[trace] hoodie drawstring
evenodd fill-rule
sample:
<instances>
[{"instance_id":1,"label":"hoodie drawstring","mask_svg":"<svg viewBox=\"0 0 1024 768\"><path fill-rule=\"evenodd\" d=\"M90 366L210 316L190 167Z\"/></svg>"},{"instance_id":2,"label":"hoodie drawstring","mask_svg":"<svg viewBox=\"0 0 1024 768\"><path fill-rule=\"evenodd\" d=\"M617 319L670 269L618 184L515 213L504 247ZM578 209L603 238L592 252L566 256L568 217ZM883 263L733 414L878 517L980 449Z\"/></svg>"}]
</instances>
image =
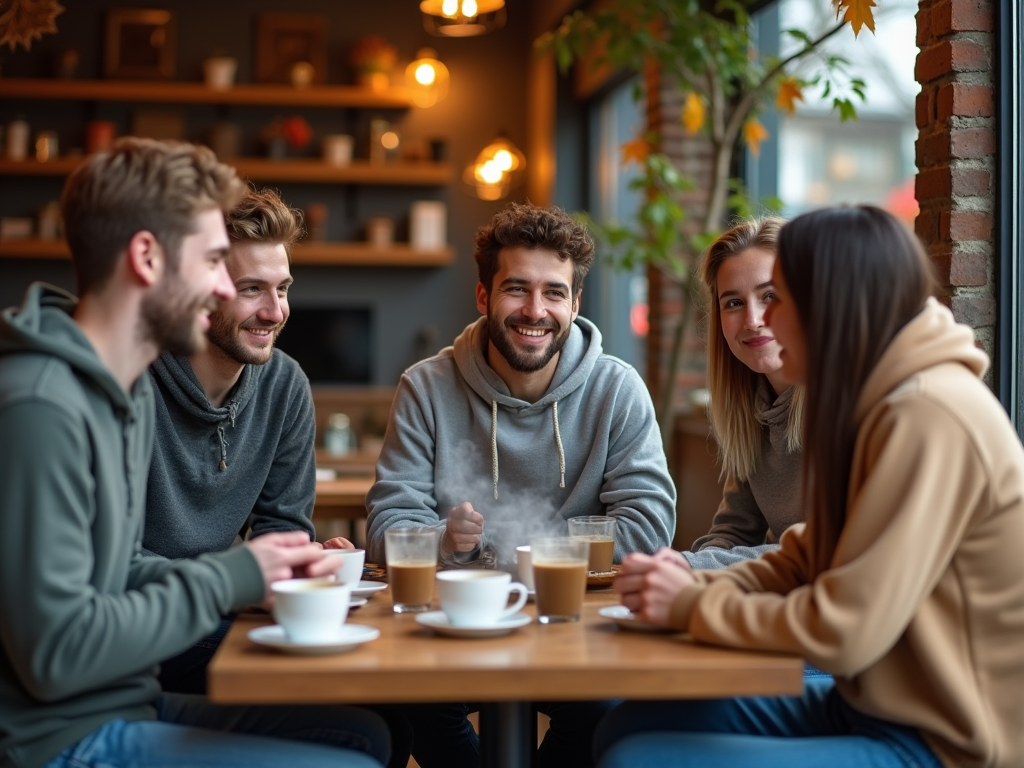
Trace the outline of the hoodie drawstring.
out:
<instances>
[{"instance_id":1,"label":"hoodie drawstring","mask_svg":"<svg viewBox=\"0 0 1024 768\"><path fill-rule=\"evenodd\" d=\"M559 470L560 477L559 488L565 488L565 458L560 433L558 417L558 403L556 399L552 404L552 409L555 441L558 454Z\"/></svg>"},{"instance_id":2,"label":"hoodie drawstring","mask_svg":"<svg viewBox=\"0 0 1024 768\"><path fill-rule=\"evenodd\" d=\"M497 401L492 399L491 449L492 453L492 478L494 499L498 500L498 489L499 471L498 462L497 429L498 406ZM552 411L555 443L558 455L559 474L560 478L559 487L565 488L565 456L560 434L560 429L558 417L558 401L552 401Z\"/></svg>"},{"instance_id":3,"label":"hoodie drawstring","mask_svg":"<svg viewBox=\"0 0 1024 768\"><path fill-rule=\"evenodd\" d=\"M492 475L494 499L498 500L498 481L499 477L497 445L497 401L492 399L492 419L491 438L492 460Z\"/></svg>"},{"instance_id":4,"label":"hoodie drawstring","mask_svg":"<svg viewBox=\"0 0 1024 768\"><path fill-rule=\"evenodd\" d=\"M220 443L221 455L219 466L219 471L225 471L227 467L227 449L228 443L223 423L217 425L217 431ZM231 400L228 404L229 416L231 427L234 428L237 414L238 400Z\"/></svg>"}]
</instances>

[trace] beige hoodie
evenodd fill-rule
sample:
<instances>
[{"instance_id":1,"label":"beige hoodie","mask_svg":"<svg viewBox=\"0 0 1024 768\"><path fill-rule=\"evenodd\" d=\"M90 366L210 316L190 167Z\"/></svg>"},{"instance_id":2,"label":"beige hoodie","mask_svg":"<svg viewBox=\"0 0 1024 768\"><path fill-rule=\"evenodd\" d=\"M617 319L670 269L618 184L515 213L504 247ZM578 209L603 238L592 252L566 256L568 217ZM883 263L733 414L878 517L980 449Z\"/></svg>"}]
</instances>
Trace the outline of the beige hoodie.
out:
<instances>
[{"instance_id":1,"label":"beige hoodie","mask_svg":"<svg viewBox=\"0 0 1024 768\"><path fill-rule=\"evenodd\" d=\"M855 708L868 715L916 727L946 766L1024 767L1024 451L1001 406L979 378L988 363L967 326L957 325L946 308L932 301L897 335L866 382L856 409L859 425L851 476L847 520L829 569L809 583L806 527L798 524L782 535L780 550L721 571L698 572L699 583L683 591L673 604L672 623L700 641L743 648L794 652L835 676L838 691Z\"/></svg>"}]
</instances>

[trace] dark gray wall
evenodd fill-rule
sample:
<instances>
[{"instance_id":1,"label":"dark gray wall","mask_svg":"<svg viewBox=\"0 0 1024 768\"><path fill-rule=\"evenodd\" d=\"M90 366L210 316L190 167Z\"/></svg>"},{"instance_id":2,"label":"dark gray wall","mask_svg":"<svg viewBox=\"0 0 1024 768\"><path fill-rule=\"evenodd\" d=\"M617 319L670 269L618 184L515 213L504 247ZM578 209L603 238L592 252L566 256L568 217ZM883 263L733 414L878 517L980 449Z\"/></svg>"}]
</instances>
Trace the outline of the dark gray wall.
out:
<instances>
[{"instance_id":1,"label":"dark gray wall","mask_svg":"<svg viewBox=\"0 0 1024 768\"><path fill-rule=\"evenodd\" d=\"M506 28L485 36L458 40L433 38L423 31L415 0L378 0L362 3L321 0L248 0L134 2L121 0L116 7L160 7L174 10L177 26L177 79L199 81L202 59L218 50L239 58L239 82L252 82L256 13L267 11L322 13L328 17L329 83L352 83L347 61L349 49L363 33L384 34L407 63L421 46L433 46L452 74L449 98L432 108L389 113L400 124L404 137L444 138L458 174L497 133L503 130L518 146L525 146L527 97L525 75L529 44L525 0L509 0ZM486 203L468 195L458 179L446 188L387 187L295 184L274 184L289 203L302 207L314 200L330 206L330 239L360 239L364 217L380 211L395 216L399 223L397 237L405 238L408 207L416 199L442 199L448 204L449 239L456 251L456 264L442 268L406 268L294 267L293 312L301 312L303 306L355 306L375 309L374 384L395 384L402 370L421 356L447 344L476 314L474 295L476 274L472 259L472 233L505 203ZM81 55L80 78L100 77L105 3L83 0L69 4L57 21L59 33L34 42L31 51L0 52L2 75L13 77L49 76L50 62L56 51L73 46ZM258 129L276 115L305 114L318 134L343 130L364 136L370 111L357 110L185 107L187 137L199 141L212 121L225 118L242 125L248 144L254 144ZM95 118L112 119L127 133L134 105L4 100L0 104L0 125L23 113L34 130L58 130L62 148L83 146L83 122ZM16 303L30 281L40 279L73 289L70 263L0 259L0 307ZM62 178L0 177L0 216L32 216L45 202L59 197ZM436 330L431 350L416 340L427 325Z\"/></svg>"}]
</instances>

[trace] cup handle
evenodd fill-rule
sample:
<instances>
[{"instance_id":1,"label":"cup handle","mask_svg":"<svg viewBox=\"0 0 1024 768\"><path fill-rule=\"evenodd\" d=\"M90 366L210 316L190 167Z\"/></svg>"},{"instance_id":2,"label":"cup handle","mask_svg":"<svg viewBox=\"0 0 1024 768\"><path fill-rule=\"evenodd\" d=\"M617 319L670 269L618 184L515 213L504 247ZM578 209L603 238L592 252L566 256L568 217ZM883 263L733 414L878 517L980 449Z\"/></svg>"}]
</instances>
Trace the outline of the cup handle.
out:
<instances>
[{"instance_id":1,"label":"cup handle","mask_svg":"<svg viewBox=\"0 0 1024 768\"><path fill-rule=\"evenodd\" d=\"M528 598L528 588L523 584L518 582L514 582L509 585L509 593L516 591L519 596L516 602L512 607L508 608L501 614L500 619L505 619L519 612L525 604Z\"/></svg>"}]
</instances>

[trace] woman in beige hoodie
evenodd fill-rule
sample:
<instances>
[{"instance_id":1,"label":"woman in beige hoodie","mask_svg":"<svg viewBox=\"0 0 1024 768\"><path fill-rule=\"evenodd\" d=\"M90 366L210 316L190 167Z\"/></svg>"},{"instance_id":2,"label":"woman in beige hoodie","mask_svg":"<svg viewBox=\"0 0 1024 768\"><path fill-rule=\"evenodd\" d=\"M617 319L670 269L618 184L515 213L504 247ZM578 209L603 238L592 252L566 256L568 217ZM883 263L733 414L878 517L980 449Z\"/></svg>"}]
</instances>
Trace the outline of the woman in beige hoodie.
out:
<instances>
[{"instance_id":1,"label":"woman in beige hoodie","mask_svg":"<svg viewBox=\"0 0 1024 768\"><path fill-rule=\"evenodd\" d=\"M696 641L743 648L796 653L835 677L808 680L803 697L622 705L607 718L597 744L601 768L704 765L755 766L922 766L1020 768L1024 757L1024 451L1000 404L980 379L988 365L971 332L934 299L930 266L917 240L888 213L868 206L822 210L801 216L782 228L774 277L777 299L769 311L769 326L783 347L783 374L806 389L802 487L808 523L788 529L778 550L722 571L692 571L676 552L629 556L615 585L625 604L645 621L688 631Z\"/></svg>"}]
</instances>

